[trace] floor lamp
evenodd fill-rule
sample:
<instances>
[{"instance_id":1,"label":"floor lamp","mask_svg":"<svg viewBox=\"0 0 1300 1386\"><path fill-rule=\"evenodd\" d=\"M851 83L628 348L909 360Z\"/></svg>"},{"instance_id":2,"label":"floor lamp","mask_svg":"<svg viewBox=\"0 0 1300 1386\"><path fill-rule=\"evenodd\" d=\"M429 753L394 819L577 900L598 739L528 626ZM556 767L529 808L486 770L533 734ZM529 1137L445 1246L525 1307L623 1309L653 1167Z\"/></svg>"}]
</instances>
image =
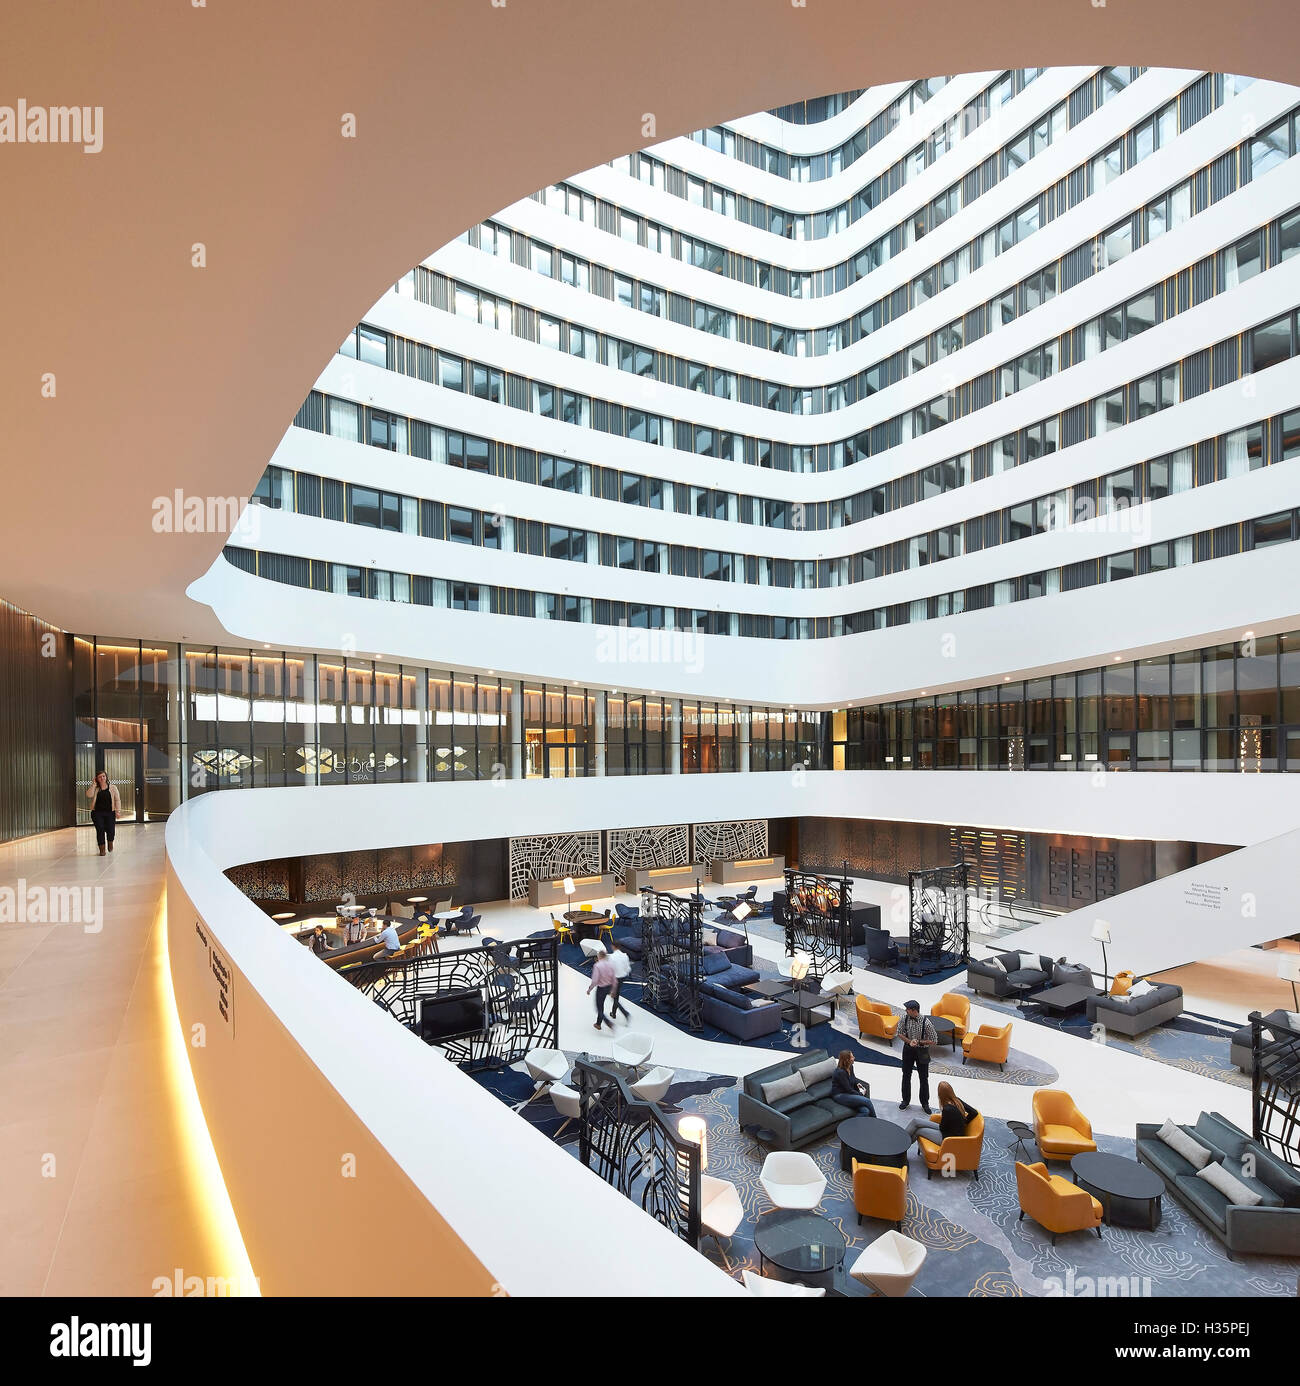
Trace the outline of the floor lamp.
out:
<instances>
[{"instance_id":1,"label":"floor lamp","mask_svg":"<svg viewBox=\"0 0 1300 1386\"><path fill-rule=\"evenodd\" d=\"M1096 920L1093 926L1092 937L1101 943L1103 955L1103 976L1105 981L1109 983L1108 963L1106 951L1106 944L1111 941L1111 932L1109 924L1102 920Z\"/></svg>"}]
</instances>

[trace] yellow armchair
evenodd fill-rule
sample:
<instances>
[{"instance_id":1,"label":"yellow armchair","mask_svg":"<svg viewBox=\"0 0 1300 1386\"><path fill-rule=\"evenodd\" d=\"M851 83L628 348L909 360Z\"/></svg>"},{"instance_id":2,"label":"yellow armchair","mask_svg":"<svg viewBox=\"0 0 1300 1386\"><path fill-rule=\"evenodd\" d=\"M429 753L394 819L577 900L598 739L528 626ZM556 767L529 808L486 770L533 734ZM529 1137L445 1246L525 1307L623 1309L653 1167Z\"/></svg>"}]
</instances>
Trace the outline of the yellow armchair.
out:
<instances>
[{"instance_id":1,"label":"yellow armchair","mask_svg":"<svg viewBox=\"0 0 1300 1386\"><path fill-rule=\"evenodd\" d=\"M953 1022L955 1039L961 1039L969 1025L970 1003L968 999L956 993L946 993L931 1007L931 1016L944 1018Z\"/></svg>"},{"instance_id":2,"label":"yellow armchair","mask_svg":"<svg viewBox=\"0 0 1300 1386\"><path fill-rule=\"evenodd\" d=\"M1009 1055L1012 1023L1008 1022L1004 1026L981 1025L978 1031L965 1034L962 1040L963 1064L969 1059L994 1063L1004 1069Z\"/></svg>"},{"instance_id":3,"label":"yellow armchair","mask_svg":"<svg viewBox=\"0 0 1300 1386\"><path fill-rule=\"evenodd\" d=\"M1127 995L1135 980L1135 974L1130 970L1123 970L1114 975L1110 989L1109 995L1115 997Z\"/></svg>"},{"instance_id":4,"label":"yellow armchair","mask_svg":"<svg viewBox=\"0 0 1300 1386\"><path fill-rule=\"evenodd\" d=\"M918 1148L927 1167L927 1179L932 1178L934 1172L969 1171L978 1180L984 1130L984 1117L978 1113L968 1125L965 1135L959 1137L949 1136L937 1144L922 1134L918 1136Z\"/></svg>"},{"instance_id":5,"label":"yellow armchair","mask_svg":"<svg viewBox=\"0 0 1300 1386\"><path fill-rule=\"evenodd\" d=\"M1078 1109L1069 1094L1061 1090L1041 1089L1034 1092L1032 1101L1036 1142L1045 1159L1067 1160L1080 1153L1095 1151L1097 1148L1089 1121Z\"/></svg>"},{"instance_id":6,"label":"yellow armchair","mask_svg":"<svg viewBox=\"0 0 1300 1386\"><path fill-rule=\"evenodd\" d=\"M1063 1177L1049 1174L1045 1163L1027 1164L1017 1161L1015 1166L1018 1195L1021 1209L1019 1221L1028 1215L1050 1233L1054 1246L1057 1235L1077 1231L1095 1230L1101 1238L1102 1204L1086 1191Z\"/></svg>"},{"instance_id":7,"label":"yellow armchair","mask_svg":"<svg viewBox=\"0 0 1300 1386\"><path fill-rule=\"evenodd\" d=\"M852 1161L854 1203L860 1226L865 1216L893 1222L900 1229L906 1216L907 1167L881 1166L856 1160Z\"/></svg>"},{"instance_id":8,"label":"yellow armchair","mask_svg":"<svg viewBox=\"0 0 1300 1386\"><path fill-rule=\"evenodd\" d=\"M860 1037L869 1036L883 1039L892 1044L897 1032L900 1019L886 1003L875 1002L859 995L855 998Z\"/></svg>"}]
</instances>

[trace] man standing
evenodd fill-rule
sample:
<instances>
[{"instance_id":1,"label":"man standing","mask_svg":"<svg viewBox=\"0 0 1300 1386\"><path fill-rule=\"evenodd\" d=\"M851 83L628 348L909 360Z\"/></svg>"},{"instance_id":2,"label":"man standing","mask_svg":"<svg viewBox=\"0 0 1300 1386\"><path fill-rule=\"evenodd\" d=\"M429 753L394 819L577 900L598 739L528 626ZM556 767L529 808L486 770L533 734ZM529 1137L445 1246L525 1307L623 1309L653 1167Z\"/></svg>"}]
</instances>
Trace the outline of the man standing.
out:
<instances>
[{"instance_id":1,"label":"man standing","mask_svg":"<svg viewBox=\"0 0 1300 1386\"><path fill-rule=\"evenodd\" d=\"M592 980L587 990L587 994L596 989L596 1019L594 1028L599 1031L606 1020L604 1012L605 1001L616 978L615 970L604 949L600 948L596 955L592 971ZM613 1017L608 1020L610 1027L614 1028Z\"/></svg>"},{"instance_id":2,"label":"man standing","mask_svg":"<svg viewBox=\"0 0 1300 1386\"><path fill-rule=\"evenodd\" d=\"M929 1074L930 1048L937 1043L937 1034L930 1018L921 1016L919 1003L913 999L905 1002L905 1012L898 1031L903 1043L902 1066L902 1099L899 1104L900 1111L910 1106L912 1069L917 1069L920 1103L927 1116L932 1112L929 1093Z\"/></svg>"}]
</instances>

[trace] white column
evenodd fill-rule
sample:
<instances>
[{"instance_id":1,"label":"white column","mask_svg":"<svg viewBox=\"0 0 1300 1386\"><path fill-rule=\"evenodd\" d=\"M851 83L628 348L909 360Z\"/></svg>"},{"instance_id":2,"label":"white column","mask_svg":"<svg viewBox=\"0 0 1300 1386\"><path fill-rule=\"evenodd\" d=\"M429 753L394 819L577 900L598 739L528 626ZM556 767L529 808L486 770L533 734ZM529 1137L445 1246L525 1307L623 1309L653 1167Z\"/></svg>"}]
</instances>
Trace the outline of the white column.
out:
<instances>
[{"instance_id":1,"label":"white column","mask_svg":"<svg viewBox=\"0 0 1300 1386\"><path fill-rule=\"evenodd\" d=\"M303 659L303 702L312 711L311 721L300 724L305 747L313 747L318 756L320 747L319 699L316 655L305 655ZM311 770L303 777L308 785L320 785L319 762L314 756L311 761Z\"/></svg>"},{"instance_id":2,"label":"white column","mask_svg":"<svg viewBox=\"0 0 1300 1386\"><path fill-rule=\"evenodd\" d=\"M670 719L670 749L671 763L670 772L675 775L681 773L682 747L682 699L669 699L668 704Z\"/></svg>"},{"instance_id":3,"label":"white column","mask_svg":"<svg viewBox=\"0 0 1300 1386\"><path fill-rule=\"evenodd\" d=\"M739 772L750 772L750 712L749 708L737 709L737 716L739 720L739 730L737 756L737 768Z\"/></svg>"}]
</instances>

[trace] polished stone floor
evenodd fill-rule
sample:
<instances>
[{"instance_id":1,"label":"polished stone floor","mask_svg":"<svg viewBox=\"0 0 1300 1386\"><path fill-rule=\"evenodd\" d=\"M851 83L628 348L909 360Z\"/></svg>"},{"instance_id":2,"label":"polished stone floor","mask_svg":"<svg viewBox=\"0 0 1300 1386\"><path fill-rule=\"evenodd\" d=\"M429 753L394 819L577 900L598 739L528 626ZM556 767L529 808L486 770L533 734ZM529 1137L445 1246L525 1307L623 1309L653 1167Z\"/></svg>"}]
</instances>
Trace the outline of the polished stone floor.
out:
<instances>
[{"instance_id":1,"label":"polished stone floor","mask_svg":"<svg viewBox=\"0 0 1300 1386\"><path fill-rule=\"evenodd\" d=\"M0 924L0 1295L150 1295L156 1280L181 1276L247 1281L249 1275L205 1134L191 1119L197 1107L174 1014L166 962L163 826L120 827L114 854L100 858L90 829L68 829L0 846L0 890L23 891L28 915L57 912L65 922L20 922L11 906ZM54 893L75 887L81 922L72 919L71 897Z\"/></svg>"}]
</instances>

